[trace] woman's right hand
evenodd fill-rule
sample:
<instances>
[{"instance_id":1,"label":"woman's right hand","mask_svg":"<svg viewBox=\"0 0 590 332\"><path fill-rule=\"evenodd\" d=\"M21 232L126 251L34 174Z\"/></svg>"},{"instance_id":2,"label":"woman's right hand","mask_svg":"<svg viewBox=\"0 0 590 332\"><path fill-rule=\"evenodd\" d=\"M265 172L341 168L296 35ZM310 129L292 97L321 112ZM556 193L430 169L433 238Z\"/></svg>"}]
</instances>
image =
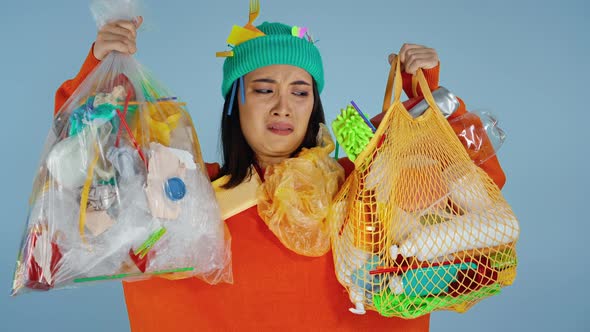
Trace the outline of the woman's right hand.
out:
<instances>
[{"instance_id":1,"label":"woman's right hand","mask_svg":"<svg viewBox=\"0 0 590 332\"><path fill-rule=\"evenodd\" d=\"M124 21L126 20L115 21L104 25L98 32L93 50L93 54L97 60L101 60L105 57L112 51L117 51L124 54L133 54L137 51L136 43L137 29L141 26L143 19L140 15L138 18L132 21Z\"/></svg>"}]
</instances>

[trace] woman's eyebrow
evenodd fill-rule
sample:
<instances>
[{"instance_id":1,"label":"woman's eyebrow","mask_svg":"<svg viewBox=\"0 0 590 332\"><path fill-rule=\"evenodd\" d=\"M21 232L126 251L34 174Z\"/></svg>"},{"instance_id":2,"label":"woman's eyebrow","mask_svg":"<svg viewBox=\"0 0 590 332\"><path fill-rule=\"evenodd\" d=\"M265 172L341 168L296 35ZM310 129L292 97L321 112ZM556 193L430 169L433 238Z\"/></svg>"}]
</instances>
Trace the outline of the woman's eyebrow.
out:
<instances>
[{"instance_id":1,"label":"woman's eyebrow","mask_svg":"<svg viewBox=\"0 0 590 332\"><path fill-rule=\"evenodd\" d=\"M253 83L259 82L266 83L271 83L276 84L277 82L276 80L269 78L262 78L258 79L252 80ZM302 80L298 80L291 83L289 84L292 85L302 85L311 86L311 84L306 81Z\"/></svg>"},{"instance_id":2,"label":"woman's eyebrow","mask_svg":"<svg viewBox=\"0 0 590 332\"><path fill-rule=\"evenodd\" d=\"M272 83L277 83L276 80L275 80L268 78L259 78L261 79L256 79L251 82L255 82Z\"/></svg>"},{"instance_id":3,"label":"woman's eyebrow","mask_svg":"<svg viewBox=\"0 0 590 332\"><path fill-rule=\"evenodd\" d=\"M311 86L311 84L303 80L297 80L299 81L295 81L290 84L291 85L302 85Z\"/></svg>"}]
</instances>

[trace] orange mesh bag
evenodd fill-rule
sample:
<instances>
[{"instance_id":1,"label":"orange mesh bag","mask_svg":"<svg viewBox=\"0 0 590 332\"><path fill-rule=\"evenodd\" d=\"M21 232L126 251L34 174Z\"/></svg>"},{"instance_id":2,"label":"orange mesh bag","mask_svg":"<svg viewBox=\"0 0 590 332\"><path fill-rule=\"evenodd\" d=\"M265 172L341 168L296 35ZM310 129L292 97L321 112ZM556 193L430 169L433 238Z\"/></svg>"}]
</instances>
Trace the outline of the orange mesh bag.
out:
<instances>
[{"instance_id":1,"label":"orange mesh bag","mask_svg":"<svg viewBox=\"0 0 590 332\"><path fill-rule=\"evenodd\" d=\"M367 310L375 310L383 316L413 318L438 310L451 310L463 312L482 299L500 292L501 287L512 284L516 274L516 259L515 244L519 234L519 225L511 209L490 177L472 161L451 127L436 105L422 72L418 71L417 78L429 107L418 119L411 116L400 101L402 86L399 59L393 65L389 75L384 103L385 117L367 147L355 160L355 168L336 196L328 216L337 276L347 290L354 307L350 309L353 313L362 314ZM390 104L393 91L395 100Z\"/></svg>"}]
</instances>

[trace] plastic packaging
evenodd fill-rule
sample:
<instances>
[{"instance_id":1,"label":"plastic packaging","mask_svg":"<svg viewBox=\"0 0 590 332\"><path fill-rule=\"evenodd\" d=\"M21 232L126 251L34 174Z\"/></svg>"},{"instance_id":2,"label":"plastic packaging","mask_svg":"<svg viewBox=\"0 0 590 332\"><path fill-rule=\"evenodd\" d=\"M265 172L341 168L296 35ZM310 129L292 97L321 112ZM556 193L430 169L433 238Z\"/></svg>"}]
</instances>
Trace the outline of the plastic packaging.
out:
<instances>
[{"instance_id":1,"label":"plastic packaging","mask_svg":"<svg viewBox=\"0 0 590 332\"><path fill-rule=\"evenodd\" d=\"M496 155L506 139L506 133L500 126L496 116L491 111L473 111L449 119L449 123L459 139L476 165L481 165L490 158Z\"/></svg>"},{"instance_id":2,"label":"plastic packaging","mask_svg":"<svg viewBox=\"0 0 590 332\"><path fill-rule=\"evenodd\" d=\"M449 287L451 283L455 282L458 278L459 271L471 269L477 269L477 264L472 262L463 262L456 264L448 264L416 269L412 269L399 276L394 276L390 279L389 288L393 294L405 294L408 296L423 296L436 295L450 291Z\"/></svg>"},{"instance_id":3,"label":"plastic packaging","mask_svg":"<svg viewBox=\"0 0 590 332\"><path fill-rule=\"evenodd\" d=\"M334 144L326 127L321 124L318 136L318 146L310 149L303 149L296 158L290 158L277 165L272 165L267 168L265 174L265 181L261 186L258 192L258 212L270 229L286 247L300 254L308 256L320 256L328 252L330 248L330 237L326 219L332 199L344 179L344 172L341 166L333 159L328 156L334 149Z\"/></svg>"},{"instance_id":4,"label":"plastic packaging","mask_svg":"<svg viewBox=\"0 0 590 332\"><path fill-rule=\"evenodd\" d=\"M441 223L425 226L413 232L410 238L400 242L398 253L405 257L415 257L421 261L431 260L457 252L468 250L497 246L514 242L518 238L519 232L518 222L507 207L490 206L489 210L476 214L467 214L456 216L449 220ZM389 252L395 259L395 248Z\"/></svg>"},{"instance_id":5,"label":"plastic packaging","mask_svg":"<svg viewBox=\"0 0 590 332\"><path fill-rule=\"evenodd\" d=\"M459 102L455 95L450 91L442 86L431 92L439 109L445 118L447 118L455 112L459 106ZM428 103L424 98L407 112L415 118L416 118L422 115L429 107Z\"/></svg>"},{"instance_id":6,"label":"plastic packaging","mask_svg":"<svg viewBox=\"0 0 590 332\"><path fill-rule=\"evenodd\" d=\"M46 290L85 284L93 281L118 279L135 280L157 275L172 279L198 277L211 284L232 281L230 243L229 234L222 220L214 192L203 163L198 140L192 121L182 102L163 87L131 56L111 52L81 85L58 112L48 137L34 184L27 224L17 262L12 291L13 296L31 290ZM112 19L131 19L136 16L137 0L102 1L93 2L93 10L99 26Z\"/></svg>"}]
</instances>

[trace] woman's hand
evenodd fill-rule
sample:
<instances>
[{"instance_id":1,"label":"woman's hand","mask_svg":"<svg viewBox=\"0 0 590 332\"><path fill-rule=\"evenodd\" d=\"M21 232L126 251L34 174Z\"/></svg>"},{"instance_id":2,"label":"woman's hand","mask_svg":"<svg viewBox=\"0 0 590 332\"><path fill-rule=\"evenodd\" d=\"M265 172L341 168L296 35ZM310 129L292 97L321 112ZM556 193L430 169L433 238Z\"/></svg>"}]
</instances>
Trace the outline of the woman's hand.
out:
<instances>
[{"instance_id":1,"label":"woman's hand","mask_svg":"<svg viewBox=\"0 0 590 332\"><path fill-rule=\"evenodd\" d=\"M401 48L399 52L401 66L401 70L413 75L417 72L418 68L429 69L436 67L439 63L438 55L435 49L420 45L406 43ZM389 63L391 64L397 54L393 53L389 55Z\"/></svg>"},{"instance_id":2,"label":"woman's hand","mask_svg":"<svg viewBox=\"0 0 590 332\"><path fill-rule=\"evenodd\" d=\"M137 51L136 43L137 29L141 26L143 19L141 16L132 21L124 21L126 20L115 21L104 25L98 32L94 46L93 53L96 59L101 60L105 57L112 51L117 51L124 54L133 54Z\"/></svg>"}]
</instances>

